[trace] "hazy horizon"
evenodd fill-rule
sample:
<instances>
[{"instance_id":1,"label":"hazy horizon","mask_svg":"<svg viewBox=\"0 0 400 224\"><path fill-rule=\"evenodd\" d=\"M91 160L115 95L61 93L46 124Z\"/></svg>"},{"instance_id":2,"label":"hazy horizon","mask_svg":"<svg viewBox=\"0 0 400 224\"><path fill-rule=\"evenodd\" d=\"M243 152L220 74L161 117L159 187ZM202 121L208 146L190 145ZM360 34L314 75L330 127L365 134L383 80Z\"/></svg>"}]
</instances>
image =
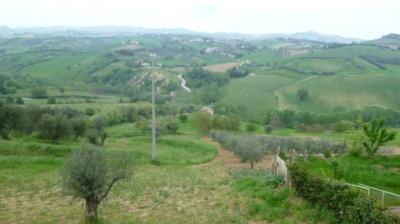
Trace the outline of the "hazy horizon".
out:
<instances>
[{"instance_id":1,"label":"hazy horizon","mask_svg":"<svg viewBox=\"0 0 400 224\"><path fill-rule=\"evenodd\" d=\"M182 28L200 32L225 32L255 34L280 33L292 33L312 31L328 35L339 35L344 37L366 39L374 39L390 33L400 33L400 28L396 23L400 18L400 2L393 0L382 0L378 2L370 0L358 0L348 1L342 0L332 1L305 0L300 2L291 0L249 0L245 2L234 2L226 0L213 0L194 1L172 0L167 2L154 0L126 2L122 0L107 1L103 0L81 2L77 0L61 1L40 0L36 1L30 0L5 0L0 3L0 26L17 27L51 27L55 26L74 27L119 26L139 27L154 29L171 29Z\"/></svg>"}]
</instances>

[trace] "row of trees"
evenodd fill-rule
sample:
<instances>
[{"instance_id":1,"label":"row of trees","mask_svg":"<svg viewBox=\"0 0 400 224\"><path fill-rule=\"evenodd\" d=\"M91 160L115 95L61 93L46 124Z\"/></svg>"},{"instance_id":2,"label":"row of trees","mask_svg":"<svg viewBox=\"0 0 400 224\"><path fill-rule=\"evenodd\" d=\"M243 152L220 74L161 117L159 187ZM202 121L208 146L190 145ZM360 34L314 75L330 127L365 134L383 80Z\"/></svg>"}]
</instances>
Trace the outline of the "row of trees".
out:
<instances>
[{"instance_id":1,"label":"row of trees","mask_svg":"<svg viewBox=\"0 0 400 224\"><path fill-rule=\"evenodd\" d=\"M259 162L263 157L266 152L267 154L267 148L265 148L257 138L257 137L252 135L240 136L234 135L227 132L213 131L210 136L215 140L219 142L223 147L231 151L243 162L249 162L252 169L255 163Z\"/></svg>"},{"instance_id":2,"label":"row of trees","mask_svg":"<svg viewBox=\"0 0 400 224\"><path fill-rule=\"evenodd\" d=\"M313 154L323 154L326 150L335 154L344 152L346 148L346 143L340 143L324 140L308 138L283 137L277 136L267 136L245 135L236 135L228 132L218 131L211 131L211 137L220 143L222 146L231 151L244 162L250 162L251 166L255 163L262 159L263 155L267 153L271 153L275 152L279 149L283 152L289 152L293 154L298 154L309 157Z\"/></svg>"},{"instance_id":3,"label":"row of trees","mask_svg":"<svg viewBox=\"0 0 400 224\"><path fill-rule=\"evenodd\" d=\"M400 125L400 112L389 109L374 107L370 107L359 110L349 111L344 111L344 109L338 108L335 112L325 113L320 113L302 112L289 110L277 111L271 111L267 113L266 124L273 127L296 128L305 131L309 130L314 131L324 130L328 129L340 132L360 127L359 122L354 122L360 120L368 123L377 117L384 119L387 125L392 126Z\"/></svg>"},{"instance_id":4,"label":"row of trees","mask_svg":"<svg viewBox=\"0 0 400 224\"><path fill-rule=\"evenodd\" d=\"M89 119L82 113L76 110L69 108L62 108L58 109L43 107L29 105L25 107L16 106L4 103L0 101L0 134L1 138L8 139L12 133L29 134L36 134L41 138L49 140L55 144L59 139L67 137L74 137L75 139L81 137L87 137L89 141L97 145L103 145L107 135L104 128L108 125L107 120L99 116L95 116Z\"/></svg>"}]
</instances>

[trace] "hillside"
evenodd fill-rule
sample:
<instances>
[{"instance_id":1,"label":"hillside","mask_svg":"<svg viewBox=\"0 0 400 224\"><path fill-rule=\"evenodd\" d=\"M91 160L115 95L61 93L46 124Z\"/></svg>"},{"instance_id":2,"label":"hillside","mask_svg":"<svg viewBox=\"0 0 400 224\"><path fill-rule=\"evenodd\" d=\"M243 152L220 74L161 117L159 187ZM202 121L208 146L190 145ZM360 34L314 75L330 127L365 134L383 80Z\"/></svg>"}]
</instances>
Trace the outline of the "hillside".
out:
<instances>
[{"instance_id":1,"label":"hillside","mask_svg":"<svg viewBox=\"0 0 400 224\"><path fill-rule=\"evenodd\" d=\"M381 38L367 42L368 44L372 44L389 48L394 50L399 49L400 45L400 35L392 33L384 36Z\"/></svg>"},{"instance_id":2,"label":"hillside","mask_svg":"<svg viewBox=\"0 0 400 224\"><path fill-rule=\"evenodd\" d=\"M396 110L400 110L400 103L397 98L400 93L400 51L388 48L387 43L399 40L397 35L388 35L379 40L358 44L325 44L321 42L302 40L259 40L214 39L209 37L186 35L176 35L140 34L131 36L101 37L24 37L0 39L0 73L10 77L19 84L19 94L29 98L29 89L39 86L52 89L64 86L72 91L120 95L141 100L148 100L149 84L145 74L150 70L158 69L163 76L159 81L160 97L164 100L200 104L229 105L239 107L248 111L248 118L260 119L270 110L290 110L322 113L344 108L351 110L374 106ZM187 94L179 85L179 75L199 66L214 74L207 78L199 76L199 80L187 80L188 87L193 86L193 82L197 83L193 93ZM236 67L251 74L245 77L229 77L227 70ZM310 97L305 102L298 100L297 93L301 88L309 91ZM215 90L209 89L216 80L219 88ZM217 93L218 97L210 96Z\"/></svg>"}]
</instances>

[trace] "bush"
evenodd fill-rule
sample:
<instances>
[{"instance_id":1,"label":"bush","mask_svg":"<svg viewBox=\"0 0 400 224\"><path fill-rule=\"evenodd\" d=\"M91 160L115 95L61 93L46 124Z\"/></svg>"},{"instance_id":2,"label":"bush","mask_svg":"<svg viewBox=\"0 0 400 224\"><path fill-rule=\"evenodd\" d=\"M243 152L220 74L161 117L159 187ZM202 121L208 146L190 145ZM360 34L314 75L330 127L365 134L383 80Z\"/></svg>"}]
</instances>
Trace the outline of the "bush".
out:
<instances>
[{"instance_id":1,"label":"bush","mask_svg":"<svg viewBox=\"0 0 400 224\"><path fill-rule=\"evenodd\" d=\"M178 123L175 121L169 121L165 124L167 125L165 126L167 131L172 134L176 134L179 127Z\"/></svg>"},{"instance_id":2,"label":"bush","mask_svg":"<svg viewBox=\"0 0 400 224\"><path fill-rule=\"evenodd\" d=\"M15 102L13 97L11 96L7 96L5 102L9 104L13 104Z\"/></svg>"},{"instance_id":3,"label":"bush","mask_svg":"<svg viewBox=\"0 0 400 224\"><path fill-rule=\"evenodd\" d=\"M265 126L265 132L268 134L272 132L273 131L273 127L269 125Z\"/></svg>"},{"instance_id":4,"label":"bush","mask_svg":"<svg viewBox=\"0 0 400 224\"><path fill-rule=\"evenodd\" d=\"M324 157L327 159L331 158L331 151L329 150L325 150L324 153Z\"/></svg>"},{"instance_id":5,"label":"bush","mask_svg":"<svg viewBox=\"0 0 400 224\"><path fill-rule=\"evenodd\" d=\"M257 125L252 123L248 123L250 124L247 124L246 128L247 132L253 133L254 132L257 130Z\"/></svg>"},{"instance_id":6,"label":"bush","mask_svg":"<svg viewBox=\"0 0 400 224\"><path fill-rule=\"evenodd\" d=\"M314 176L307 172L305 167L297 163L293 163L289 168L293 186L295 187L297 193L305 199L312 203L321 205L331 210L340 221L340 223L351 223L358 224L356 223L371 224L387 224L392 223L391 218L385 215L383 211L376 207L375 203L360 192L352 189L351 187L338 182L331 181Z\"/></svg>"},{"instance_id":7,"label":"bush","mask_svg":"<svg viewBox=\"0 0 400 224\"><path fill-rule=\"evenodd\" d=\"M47 101L48 104L56 104L56 98L54 97L49 97Z\"/></svg>"},{"instance_id":8,"label":"bush","mask_svg":"<svg viewBox=\"0 0 400 224\"><path fill-rule=\"evenodd\" d=\"M239 68L239 67L236 66L232 68L227 71L228 74L230 78L238 78L247 76L250 72L249 70L244 70Z\"/></svg>"},{"instance_id":9,"label":"bush","mask_svg":"<svg viewBox=\"0 0 400 224\"><path fill-rule=\"evenodd\" d=\"M339 123L334 124L333 128L335 132L343 132L349 130L353 127L353 123L348 121L341 120L341 121L337 122Z\"/></svg>"},{"instance_id":10,"label":"bush","mask_svg":"<svg viewBox=\"0 0 400 224\"><path fill-rule=\"evenodd\" d=\"M188 116L185 114L180 114L179 116L179 120L183 123L184 123L188 120Z\"/></svg>"},{"instance_id":11,"label":"bush","mask_svg":"<svg viewBox=\"0 0 400 224\"><path fill-rule=\"evenodd\" d=\"M95 109L91 108L87 108L85 113L86 113L87 116L93 116L95 113Z\"/></svg>"},{"instance_id":12,"label":"bush","mask_svg":"<svg viewBox=\"0 0 400 224\"><path fill-rule=\"evenodd\" d=\"M75 138L76 140L79 136L80 137L84 136L86 129L86 124L85 120L81 117L76 117L72 119L71 120L71 124L73 132L74 132Z\"/></svg>"},{"instance_id":13,"label":"bush","mask_svg":"<svg viewBox=\"0 0 400 224\"><path fill-rule=\"evenodd\" d=\"M194 124L197 129L203 132L208 132L210 131L212 126L211 124L211 120L212 116L211 114L207 112L199 111L200 112L193 113L192 118Z\"/></svg>"},{"instance_id":14,"label":"bush","mask_svg":"<svg viewBox=\"0 0 400 224\"><path fill-rule=\"evenodd\" d=\"M45 89L37 88L36 89L32 89L31 94L32 98L39 99L47 98L48 97L47 92Z\"/></svg>"},{"instance_id":15,"label":"bush","mask_svg":"<svg viewBox=\"0 0 400 224\"><path fill-rule=\"evenodd\" d=\"M19 96L18 98L17 96L15 103L18 104L22 104L20 105L24 104L24 102L23 98Z\"/></svg>"},{"instance_id":16,"label":"bush","mask_svg":"<svg viewBox=\"0 0 400 224\"><path fill-rule=\"evenodd\" d=\"M309 93L308 91L304 89L301 89L297 91L297 95L300 101L306 101L309 97Z\"/></svg>"}]
</instances>

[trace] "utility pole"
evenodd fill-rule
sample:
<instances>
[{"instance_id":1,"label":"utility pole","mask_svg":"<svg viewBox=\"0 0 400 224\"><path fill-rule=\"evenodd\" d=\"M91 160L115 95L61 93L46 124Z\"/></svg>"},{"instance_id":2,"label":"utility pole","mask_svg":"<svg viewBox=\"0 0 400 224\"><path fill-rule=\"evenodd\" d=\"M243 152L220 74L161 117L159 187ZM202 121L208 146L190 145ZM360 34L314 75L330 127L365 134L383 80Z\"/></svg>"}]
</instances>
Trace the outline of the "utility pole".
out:
<instances>
[{"instance_id":1,"label":"utility pole","mask_svg":"<svg viewBox=\"0 0 400 224\"><path fill-rule=\"evenodd\" d=\"M154 77L153 73L149 73L151 74L152 84L152 159L153 161L156 160L156 123L155 106L155 88Z\"/></svg>"}]
</instances>

